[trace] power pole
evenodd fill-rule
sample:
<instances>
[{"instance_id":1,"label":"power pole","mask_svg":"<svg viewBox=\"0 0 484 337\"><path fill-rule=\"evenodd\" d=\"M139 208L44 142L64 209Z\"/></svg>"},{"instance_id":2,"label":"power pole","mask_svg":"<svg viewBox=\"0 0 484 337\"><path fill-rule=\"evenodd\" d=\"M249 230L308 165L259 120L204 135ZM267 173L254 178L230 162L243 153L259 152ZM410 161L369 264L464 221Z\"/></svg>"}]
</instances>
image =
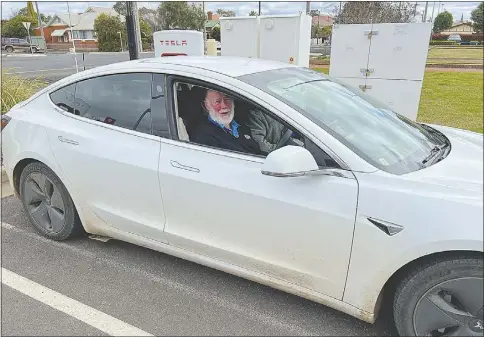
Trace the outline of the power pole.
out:
<instances>
[{"instance_id":1,"label":"power pole","mask_svg":"<svg viewBox=\"0 0 484 337\"><path fill-rule=\"evenodd\" d=\"M306 14L310 14L310 1L307 1L306 4Z\"/></svg>"},{"instance_id":2,"label":"power pole","mask_svg":"<svg viewBox=\"0 0 484 337\"><path fill-rule=\"evenodd\" d=\"M427 14L428 6L428 2L427 0L424 12L424 16L423 21L425 24L427 21Z\"/></svg>"},{"instance_id":3,"label":"power pole","mask_svg":"<svg viewBox=\"0 0 484 337\"><path fill-rule=\"evenodd\" d=\"M134 27L136 35L138 51L139 53L142 52L142 42L140 28L139 16L139 12L137 6L137 2L135 1L132 2L133 9L133 13L135 25Z\"/></svg>"},{"instance_id":4,"label":"power pole","mask_svg":"<svg viewBox=\"0 0 484 337\"><path fill-rule=\"evenodd\" d=\"M258 6L259 4L258 9L258 14L260 17L261 13L261 1L259 1Z\"/></svg>"},{"instance_id":5,"label":"power pole","mask_svg":"<svg viewBox=\"0 0 484 337\"><path fill-rule=\"evenodd\" d=\"M135 7L133 6L133 2L127 0L126 4L127 12L126 18L127 36L127 41L130 60L134 60L139 58L139 51L138 40L136 30L136 21L134 13Z\"/></svg>"},{"instance_id":6,"label":"power pole","mask_svg":"<svg viewBox=\"0 0 484 337\"><path fill-rule=\"evenodd\" d=\"M43 25L43 21L42 23L40 12L38 7L38 3L36 0L35 4L38 18L38 22L40 29L41 35L44 42L44 47L46 52L47 48L44 34Z\"/></svg>"}]
</instances>

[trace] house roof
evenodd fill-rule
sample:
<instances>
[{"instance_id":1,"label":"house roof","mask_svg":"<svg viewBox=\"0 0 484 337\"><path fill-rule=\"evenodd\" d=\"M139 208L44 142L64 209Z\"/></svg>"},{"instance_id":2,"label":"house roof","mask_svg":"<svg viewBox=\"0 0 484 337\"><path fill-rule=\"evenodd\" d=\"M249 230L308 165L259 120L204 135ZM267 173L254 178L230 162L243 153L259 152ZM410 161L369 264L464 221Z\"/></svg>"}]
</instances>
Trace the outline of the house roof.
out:
<instances>
[{"instance_id":1,"label":"house roof","mask_svg":"<svg viewBox=\"0 0 484 337\"><path fill-rule=\"evenodd\" d=\"M317 15L312 17L312 24L317 26L318 22L321 26L326 25L332 25L333 23L333 19L331 16L325 15Z\"/></svg>"},{"instance_id":2,"label":"house roof","mask_svg":"<svg viewBox=\"0 0 484 337\"><path fill-rule=\"evenodd\" d=\"M212 20L207 20L205 23L205 28L215 28L213 27L218 26L220 25L220 21Z\"/></svg>"},{"instance_id":3,"label":"house roof","mask_svg":"<svg viewBox=\"0 0 484 337\"><path fill-rule=\"evenodd\" d=\"M68 13L58 13L53 16L46 26L50 26L54 24L53 23L56 17L60 19L64 24L70 26L71 23L73 27L74 26L78 24L81 16L81 14L73 13L70 14L70 18Z\"/></svg>"},{"instance_id":4,"label":"house roof","mask_svg":"<svg viewBox=\"0 0 484 337\"><path fill-rule=\"evenodd\" d=\"M74 30L94 30L94 22L97 17L101 14L105 14L119 17L123 23L125 20L124 16L120 15L112 8L101 7L93 6L89 6L84 13L77 14L71 13L70 18L68 13L61 13L55 14L47 25L48 26L53 25L54 19L57 17L67 25L70 26L70 21Z\"/></svg>"}]
</instances>

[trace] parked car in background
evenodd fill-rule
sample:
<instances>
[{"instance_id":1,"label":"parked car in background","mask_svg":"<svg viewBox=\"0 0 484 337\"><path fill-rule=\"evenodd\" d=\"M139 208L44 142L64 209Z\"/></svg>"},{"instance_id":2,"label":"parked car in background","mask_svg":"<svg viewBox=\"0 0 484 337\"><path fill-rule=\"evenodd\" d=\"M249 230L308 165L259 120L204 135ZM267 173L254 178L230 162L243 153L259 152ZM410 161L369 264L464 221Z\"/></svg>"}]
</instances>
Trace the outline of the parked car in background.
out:
<instances>
[{"instance_id":1,"label":"parked car in background","mask_svg":"<svg viewBox=\"0 0 484 337\"><path fill-rule=\"evenodd\" d=\"M451 41L461 42L461 40L462 40L460 35L458 34L451 34L450 36L449 34L448 40Z\"/></svg>"},{"instance_id":2,"label":"parked car in background","mask_svg":"<svg viewBox=\"0 0 484 337\"><path fill-rule=\"evenodd\" d=\"M28 43L30 42L26 39L14 38L2 38L1 45L2 49L6 51L7 53L11 53L15 51L15 50L19 50L29 52L30 52L32 48L32 52L38 52L40 49L40 47L34 44Z\"/></svg>"}]
</instances>

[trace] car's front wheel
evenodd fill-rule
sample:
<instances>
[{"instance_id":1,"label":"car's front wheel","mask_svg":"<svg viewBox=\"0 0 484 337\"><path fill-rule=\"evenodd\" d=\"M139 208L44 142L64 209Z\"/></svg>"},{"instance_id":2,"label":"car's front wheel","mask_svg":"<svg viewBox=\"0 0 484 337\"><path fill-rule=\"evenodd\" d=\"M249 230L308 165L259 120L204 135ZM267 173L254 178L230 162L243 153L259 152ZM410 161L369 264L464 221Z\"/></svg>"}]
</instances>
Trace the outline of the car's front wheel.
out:
<instances>
[{"instance_id":1,"label":"car's front wheel","mask_svg":"<svg viewBox=\"0 0 484 337\"><path fill-rule=\"evenodd\" d=\"M8 53L12 53L14 50L14 48L10 46L7 46L5 49L6 52Z\"/></svg>"},{"instance_id":2,"label":"car's front wheel","mask_svg":"<svg viewBox=\"0 0 484 337\"><path fill-rule=\"evenodd\" d=\"M28 215L34 227L43 235L54 240L64 240L75 236L83 232L82 225L72 200L66 188L57 175L45 165L39 162L35 162L26 166L22 172L20 179L20 195L24 208Z\"/></svg>"},{"instance_id":3,"label":"car's front wheel","mask_svg":"<svg viewBox=\"0 0 484 337\"><path fill-rule=\"evenodd\" d=\"M396 290L393 307L395 323L400 336L484 336L483 303L483 261L482 257L461 256L461 257L435 259L417 267L404 279L400 283Z\"/></svg>"}]
</instances>

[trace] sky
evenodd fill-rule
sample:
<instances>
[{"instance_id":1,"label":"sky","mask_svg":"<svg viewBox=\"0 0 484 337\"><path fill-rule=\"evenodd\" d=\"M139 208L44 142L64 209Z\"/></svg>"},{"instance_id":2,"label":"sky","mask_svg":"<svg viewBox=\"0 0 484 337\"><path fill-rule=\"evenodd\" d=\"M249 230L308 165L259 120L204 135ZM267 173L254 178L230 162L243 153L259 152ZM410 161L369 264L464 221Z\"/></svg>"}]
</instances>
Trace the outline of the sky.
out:
<instances>
[{"instance_id":1,"label":"sky","mask_svg":"<svg viewBox=\"0 0 484 337\"><path fill-rule=\"evenodd\" d=\"M480 2L428 2L428 21L431 17L433 8L435 3L434 18L437 14L439 5L440 5L440 11L446 10L452 13L455 21L460 20L463 14L464 20L469 20L472 10L476 8ZM262 14L270 15L277 14L296 14L301 11L305 11L306 1L299 2L262 2L261 7ZM205 2L205 7L206 11L210 10L214 12L218 9L231 10L235 11L237 16L245 16L249 14L251 10L258 11L258 2ZM62 12L67 13L67 4L65 1L53 2L39 1L38 4L40 12L46 15L51 15L55 13ZM12 16L12 12L21 8L26 7L26 2L18 1L1 1L1 15L2 19L7 19ZM84 12L89 5L105 7L112 7L115 2L71 2L70 0L69 5L71 12ZM311 2L311 9L320 10L322 13L331 14L334 8L339 6L339 2ZM143 7L156 9L160 2L138 2L138 8ZM417 10L423 13L425 2L418 2Z\"/></svg>"}]
</instances>

